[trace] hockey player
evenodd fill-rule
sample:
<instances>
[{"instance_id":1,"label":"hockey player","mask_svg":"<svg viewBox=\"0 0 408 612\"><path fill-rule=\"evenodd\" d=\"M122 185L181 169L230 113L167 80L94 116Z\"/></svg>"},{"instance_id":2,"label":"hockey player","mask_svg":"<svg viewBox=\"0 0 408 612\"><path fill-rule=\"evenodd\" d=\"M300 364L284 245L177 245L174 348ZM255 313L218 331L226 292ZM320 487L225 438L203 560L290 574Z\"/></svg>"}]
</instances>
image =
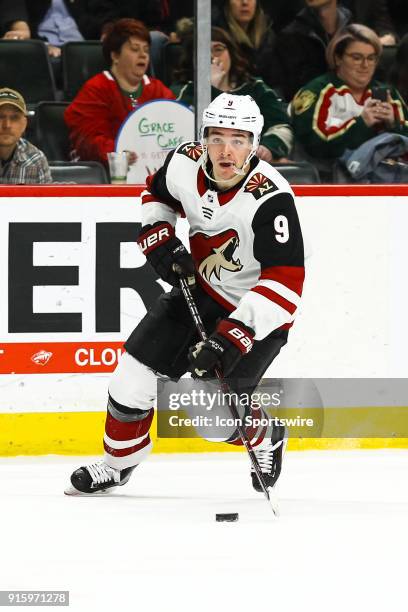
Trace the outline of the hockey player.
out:
<instances>
[{"instance_id":1,"label":"hockey player","mask_svg":"<svg viewBox=\"0 0 408 612\"><path fill-rule=\"evenodd\" d=\"M179 379L189 369L196 378L215 377L214 370L219 367L235 391L251 393L286 341L302 291L304 276L303 242L292 190L285 179L270 165L255 157L264 121L258 107L250 96L240 96L223 93L214 100L203 113L201 141L182 144L169 154L163 167L147 179L147 189L142 195L142 227L137 243L161 279L174 286L171 292L163 293L125 342L125 352L110 382L104 441L105 456L100 462L78 468L73 474L67 494L92 494L125 484L136 466L144 460L152 448L149 432L155 405L157 375ZM247 430L268 486L273 486L280 474L283 449L283 429L258 426ZM180 274L188 279L209 337L205 343L201 343L179 286ZM176 219L182 214L189 222L190 253L175 234ZM226 442L233 444L242 444L235 431ZM252 471L252 482L255 489L261 491L256 475Z\"/></svg>"}]
</instances>

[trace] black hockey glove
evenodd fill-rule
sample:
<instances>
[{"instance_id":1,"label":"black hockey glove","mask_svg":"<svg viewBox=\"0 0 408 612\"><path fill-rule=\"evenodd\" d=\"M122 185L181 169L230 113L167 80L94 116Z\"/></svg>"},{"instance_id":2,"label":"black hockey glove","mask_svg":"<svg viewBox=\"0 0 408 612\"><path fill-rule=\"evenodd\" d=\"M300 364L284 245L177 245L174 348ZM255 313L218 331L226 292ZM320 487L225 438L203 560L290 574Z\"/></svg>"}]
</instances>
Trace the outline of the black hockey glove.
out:
<instances>
[{"instance_id":1,"label":"black hockey glove","mask_svg":"<svg viewBox=\"0 0 408 612\"><path fill-rule=\"evenodd\" d=\"M254 340L254 331L240 321L230 318L221 320L215 331L205 342L201 342L190 348L189 352L190 368L193 378L215 378L215 368L219 368L224 377L228 376L236 366L243 355L249 352L252 348Z\"/></svg>"},{"instance_id":2,"label":"black hockey glove","mask_svg":"<svg viewBox=\"0 0 408 612\"><path fill-rule=\"evenodd\" d=\"M193 259L183 244L175 235L174 229L169 223L160 221L152 225L147 225L142 228L137 241L143 253L148 261L159 275L161 279L174 286L179 286L180 276L186 277L190 285L194 286L195 280L195 271Z\"/></svg>"}]
</instances>

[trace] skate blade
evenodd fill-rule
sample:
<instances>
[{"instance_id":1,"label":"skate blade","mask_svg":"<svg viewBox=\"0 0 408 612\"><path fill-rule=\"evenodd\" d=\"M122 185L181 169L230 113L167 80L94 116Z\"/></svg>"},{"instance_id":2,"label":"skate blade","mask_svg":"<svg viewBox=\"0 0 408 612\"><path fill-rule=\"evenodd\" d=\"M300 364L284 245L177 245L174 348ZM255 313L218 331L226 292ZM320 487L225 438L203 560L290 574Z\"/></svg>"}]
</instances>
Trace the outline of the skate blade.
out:
<instances>
[{"instance_id":1,"label":"skate blade","mask_svg":"<svg viewBox=\"0 0 408 612\"><path fill-rule=\"evenodd\" d=\"M110 493L110 489L100 490L93 493L89 493L81 492L71 485L64 490L64 495L71 496L85 496L90 497L103 496Z\"/></svg>"},{"instance_id":2,"label":"skate blade","mask_svg":"<svg viewBox=\"0 0 408 612\"><path fill-rule=\"evenodd\" d=\"M276 483L273 487L269 488L268 489L269 496L269 500L268 500L273 513L276 518L280 517L280 512L279 501L275 487Z\"/></svg>"}]
</instances>

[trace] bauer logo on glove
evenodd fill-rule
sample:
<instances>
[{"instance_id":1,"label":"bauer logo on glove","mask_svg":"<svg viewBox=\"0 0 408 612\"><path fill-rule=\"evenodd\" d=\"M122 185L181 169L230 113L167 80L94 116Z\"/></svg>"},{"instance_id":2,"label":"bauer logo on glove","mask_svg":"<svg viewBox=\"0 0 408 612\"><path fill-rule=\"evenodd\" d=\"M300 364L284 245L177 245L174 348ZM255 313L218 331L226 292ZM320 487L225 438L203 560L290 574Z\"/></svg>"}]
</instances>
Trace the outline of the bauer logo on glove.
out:
<instances>
[{"instance_id":1,"label":"bauer logo on glove","mask_svg":"<svg viewBox=\"0 0 408 612\"><path fill-rule=\"evenodd\" d=\"M175 234L174 228L169 223L160 221L154 224L142 227L138 240L139 246L150 264L161 279L174 286L179 286L180 277L187 278L190 286L194 287L195 281L195 267L192 257L183 244Z\"/></svg>"},{"instance_id":2,"label":"bauer logo on glove","mask_svg":"<svg viewBox=\"0 0 408 612\"><path fill-rule=\"evenodd\" d=\"M139 237L139 245L142 251L145 255L154 248L159 245L170 239L171 235L170 234L171 226L164 224L163 225L153 229L153 228L145 234L143 236L141 239Z\"/></svg>"},{"instance_id":3,"label":"bauer logo on glove","mask_svg":"<svg viewBox=\"0 0 408 612\"><path fill-rule=\"evenodd\" d=\"M228 376L234 369L242 357L252 349L254 338L254 333L252 329L245 326L242 322L229 318L221 321L218 325L215 332L204 342L199 342L195 346L190 348L189 354L189 358L191 365L190 370L194 378L215 378L215 369L220 369L224 377Z\"/></svg>"}]
</instances>

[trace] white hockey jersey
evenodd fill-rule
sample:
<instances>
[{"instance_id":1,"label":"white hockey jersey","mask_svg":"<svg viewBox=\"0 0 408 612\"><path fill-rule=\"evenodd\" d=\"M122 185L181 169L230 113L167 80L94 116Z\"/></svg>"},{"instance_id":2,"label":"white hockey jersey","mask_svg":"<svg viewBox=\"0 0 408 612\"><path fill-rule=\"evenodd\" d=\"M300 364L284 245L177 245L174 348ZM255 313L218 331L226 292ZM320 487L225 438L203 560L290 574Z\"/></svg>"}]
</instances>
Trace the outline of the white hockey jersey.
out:
<instances>
[{"instance_id":1,"label":"white hockey jersey","mask_svg":"<svg viewBox=\"0 0 408 612\"><path fill-rule=\"evenodd\" d=\"M291 326L301 297L304 277L304 256L302 235L291 188L287 182L270 164L253 158L250 171L238 185L224 191L217 191L215 184L206 178L201 167L202 150L198 142L182 143L175 151L170 153L163 167L147 179L147 189L142 195L142 227L160 221L175 225L178 216L185 216L189 224L190 249L196 265L198 279L204 290L229 311L232 317L241 321L255 330L255 339L261 340L276 328Z\"/></svg>"}]
</instances>

